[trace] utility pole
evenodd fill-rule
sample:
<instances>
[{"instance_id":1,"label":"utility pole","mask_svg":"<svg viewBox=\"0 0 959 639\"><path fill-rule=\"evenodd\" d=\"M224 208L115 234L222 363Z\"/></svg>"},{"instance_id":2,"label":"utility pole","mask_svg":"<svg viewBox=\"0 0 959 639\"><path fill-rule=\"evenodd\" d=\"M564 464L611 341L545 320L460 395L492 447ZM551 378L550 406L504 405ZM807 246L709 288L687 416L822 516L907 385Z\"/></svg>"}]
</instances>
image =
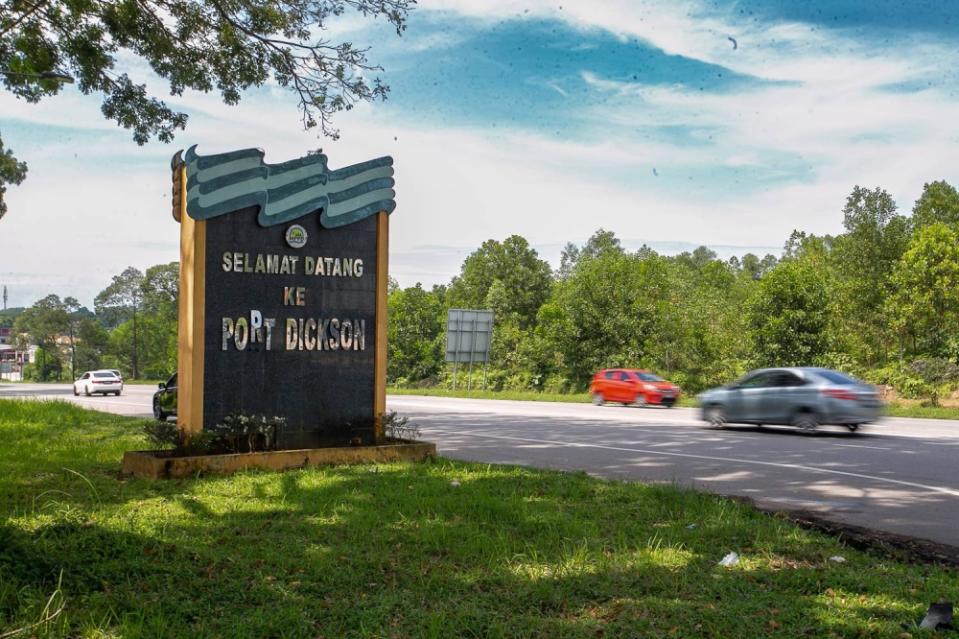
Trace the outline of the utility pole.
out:
<instances>
[{"instance_id":1,"label":"utility pole","mask_svg":"<svg viewBox=\"0 0 959 639\"><path fill-rule=\"evenodd\" d=\"M3 300L3 310L7 310L7 302L8 298L7 287L5 284L3 287L3 292L2 296Z\"/></svg>"}]
</instances>

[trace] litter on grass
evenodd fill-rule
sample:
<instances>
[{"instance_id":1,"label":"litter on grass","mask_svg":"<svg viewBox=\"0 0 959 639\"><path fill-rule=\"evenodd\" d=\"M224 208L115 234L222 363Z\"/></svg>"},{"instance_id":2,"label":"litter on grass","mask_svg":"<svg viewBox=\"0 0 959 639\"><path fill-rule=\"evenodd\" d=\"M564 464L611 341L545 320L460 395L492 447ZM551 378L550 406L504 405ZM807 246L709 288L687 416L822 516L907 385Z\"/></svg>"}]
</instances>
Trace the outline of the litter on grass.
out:
<instances>
[{"instance_id":1,"label":"litter on grass","mask_svg":"<svg viewBox=\"0 0 959 639\"><path fill-rule=\"evenodd\" d=\"M459 481L454 479L450 482L450 486L455 488L460 487L460 483Z\"/></svg>"},{"instance_id":2,"label":"litter on grass","mask_svg":"<svg viewBox=\"0 0 959 639\"><path fill-rule=\"evenodd\" d=\"M842 563L846 562L846 560L843 556L835 555L836 556L831 556L829 559L830 561L838 563Z\"/></svg>"},{"instance_id":3,"label":"litter on grass","mask_svg":"<svg viewBox=\"0 0 959 639\"><path fill-rule=\"evenodd\" d=\"M735 552L730 552L721 560L720 560L718 565L725 566L731 566L735 565L739 562L740 556Z\"/></svg>"},{"instance_id":4,"label":"litter on grass","mask_svg":"<svg viewBox=\"0 0 959 639\"><path fill-rule=\"evenodd\" d=\"M925 616L919 625L919 628L935 630L940 629L948 629L952 627L951 624L953 617L953 604L950 602L941 602L931 604Z\"/></svg>"}]
</instances>

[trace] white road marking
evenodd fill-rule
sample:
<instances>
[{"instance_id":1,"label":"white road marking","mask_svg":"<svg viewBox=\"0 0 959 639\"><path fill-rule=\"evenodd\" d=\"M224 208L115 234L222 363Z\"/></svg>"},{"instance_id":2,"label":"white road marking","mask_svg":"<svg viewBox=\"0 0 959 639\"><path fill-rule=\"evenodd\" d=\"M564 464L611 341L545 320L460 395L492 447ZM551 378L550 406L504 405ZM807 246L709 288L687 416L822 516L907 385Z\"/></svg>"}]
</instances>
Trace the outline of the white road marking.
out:
<instances>
[{"instance_id":1,"label":"white road marking","mask_svg":"<svg viewBox=\"0 0 959 639\"><path fill-rule=\"evenodd\" d=\"M95 407L105 405L118 405L139 407L145 410L151 410L152 408L149 403L123 401L114 399L86 397L85 396L75 397L66 397L54 395L45 395L37 397L40 399L54 401L66 401L75 403L84 407Z\"/></svg>"},{"instance_id":2,"label":"white road marking","mask_svg":"<svg viewBox=\"0 0 959 639\"><path fill-rule=\"evenodd\" d=\"M959 490L947 487L935 486L876 476L805 465L762 461L705 455L613 446L575 442L569 442L477 433L473 431L466 433L445 431L441 429L432 428L428 430L451 436L466 435L483 438L578 448L589 448L663 456L735 463L788 469L858 478L872 481L916 488L959 498Z\"/></svg>"},{"instance_id":3,"label":"white road marking","mask_svg":"<svg viewBox=\"0 0 959 639\"><path fill-rule=\"evenodd\" d=\"M834 444L834 446L845 447L859 448L881 450L888 451L893 449L886 447L880 447L863 445L849 444Z\"/></svg>"},{"instance_id":4,"label":"white road marking","mask_svg":"<svg viewBox=\"0 0 959 639\"><path fill-rule=\"evenodd\" d=\"M146 411L152 410L152 406L148 404L130 402L126 402L114 400L102 401L93 400L93 401L86 403L81 403L82 406L95 408L98 405L106 404L109 405L115 405L132 406L140 408Z\"/></svg>"}]
</instances>

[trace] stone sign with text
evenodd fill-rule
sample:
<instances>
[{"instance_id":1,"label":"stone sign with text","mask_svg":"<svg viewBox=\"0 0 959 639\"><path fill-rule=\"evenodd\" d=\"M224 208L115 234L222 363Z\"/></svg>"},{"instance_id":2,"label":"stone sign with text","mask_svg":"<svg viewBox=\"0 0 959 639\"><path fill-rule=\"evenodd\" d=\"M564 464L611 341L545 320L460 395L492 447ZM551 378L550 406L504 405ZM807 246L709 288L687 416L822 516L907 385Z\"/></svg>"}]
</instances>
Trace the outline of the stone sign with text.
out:
<instances>
[{"instance_id":1,"label":"stone sign with text","mask_svg":"<svg viewBox=\"0 0 959 639\"><path fill-rule=\"evenodd\" d=\"M277 434L277 447L287 449L375 442L382 438L380 418L385 410L386 311L388 215L395 208L392 158L381 158L336 170L328 170L326 157L319 153L276 165L264 164L262 151L253 149L200 157L193 148L174 158L174 178L182 180L176 213L181 223L181 271L178 423L187 433L207 429L231 415L278 416L286 421Z\"/></svg>"}]
</instances>

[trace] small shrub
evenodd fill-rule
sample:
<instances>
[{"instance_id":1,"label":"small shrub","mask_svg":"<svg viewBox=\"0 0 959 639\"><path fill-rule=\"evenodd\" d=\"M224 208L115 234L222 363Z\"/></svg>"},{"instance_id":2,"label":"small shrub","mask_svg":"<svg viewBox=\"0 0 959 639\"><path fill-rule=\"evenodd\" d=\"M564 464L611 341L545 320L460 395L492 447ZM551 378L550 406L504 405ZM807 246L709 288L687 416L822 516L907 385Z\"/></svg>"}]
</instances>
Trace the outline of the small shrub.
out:
<instances>
[{"instance_id":1,"label":"small shrub","mask_svg":"<svg viewBox=\"0 0 959 639\"><path fill-rule=\"evenodd\" d=\"M864 374L863 378L870 383L894 388L898 396L910 399L920 398L926 396L926 384L910 367L899 364L893 364L888 366L868 371Z\"/></svg>"},{"instance_id":2,"label":"small shrub","mask_svg":"<svg viewBox=\"0 0 959 639\"><path fill-rule=\"evenodd\" d=\"M143 431L148 441L154 448L159 449L178 448L180 445L180 432L177 424L166 421L155 421L144 425Z\"/></svg>"},{"instance_id":3,"label":"small shrub","mask_svg":"<svg viewBox=\"0 0 959 639\"><path fill-rule=\"evenodd\" d=\"M395 411L390 411L382 415L385 436L390 439L415 440L419 439L421 435L420 427L416 424L411 422L407 416L399 417Z\"/></svg>"},{"instance_id":4,"label":"small shrub","mask_svg":"<svg viewBox=\"0 0 959 639\"><path fill-rule=\"evenodd\" d=\"M557 374L549 374L546 378L543 384L543 391L549 393L556 393L558 394L571 392L571 382L567 377Z\"/></svg>"},{"instance_id":5,"label":"small shrub","mask_svg":"<svg viewBox=\"0 0 959 639\"><path fill-rule=\"evenodd\" d=\"M919 359L909 364L909 370L921 379L923 383L923 394L927 399L929 406L939 406L939 397L945 385L959 380L959 366L948 360L940 358Z\"/></svg>"},{"instance_id":6,"label":"small shrub","mask_svg":"<svg viewBox=\"0 0 959 639\"><path fill-rule=\"evenodd\" d=\"M183 438L177 448L177 452L186 455L202 455L215 453L222 450L222 443L219 437L214 433L206 430L195 433L192 433Z\"/></svg>"},{"instance_id":7,"label":"small shrub","mask_svg":"<svg viewBox=\"0 0 959 639\"><path fill-rule=\"evenodd\" d=\"M276 430L286 424L286 419L277 416L271 417L256 415L231 414L225 418L222 423L216 425L210 430L228 451L235 452L249 452L273 450L276 444Z\"/></svg>"}]
</instances>

